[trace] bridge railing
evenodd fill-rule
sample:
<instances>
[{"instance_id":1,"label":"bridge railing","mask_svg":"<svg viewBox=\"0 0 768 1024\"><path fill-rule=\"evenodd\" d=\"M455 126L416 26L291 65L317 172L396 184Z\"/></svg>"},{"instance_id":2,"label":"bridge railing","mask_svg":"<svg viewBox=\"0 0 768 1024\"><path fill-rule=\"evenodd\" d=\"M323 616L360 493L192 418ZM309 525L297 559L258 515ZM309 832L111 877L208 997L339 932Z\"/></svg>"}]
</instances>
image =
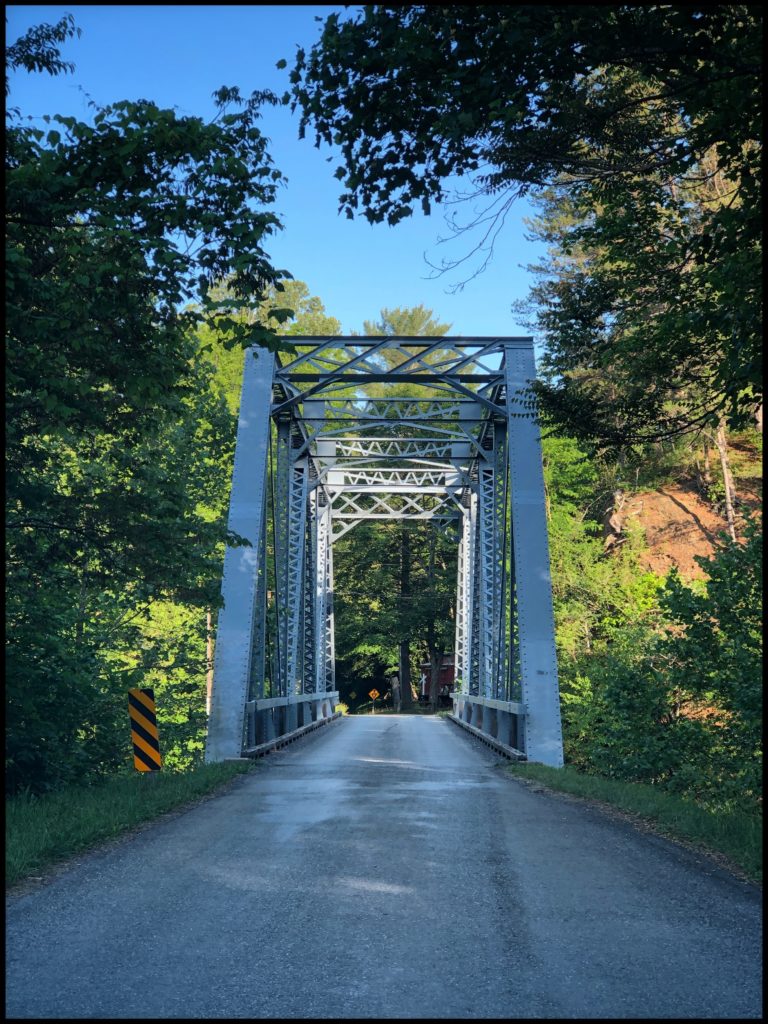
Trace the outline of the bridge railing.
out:
<instances>
[{"instance_id":1,"label":"bridge railing","mask_svg":"<svg viewBox=\"0 0 768 1024\"><path fill-rule=\"evenodd\" d=\"M525 727L526 707L523 703L488 698L454 691L453 698L454 713L452 719L506 755L514 759L526 759L525 750Z\"/></svg>"},{"instance_id":2,"label":"bridge railing","mask_svg":"<svg viewBox=\"0 0 768 1024\"><path fill-rule=\"evenodd\" d=\"M243 754L247 755L258 748L313 724L322 722L333 717L339 695L338 691L320 692L253 700L246 703L244 747Z\"/></svg>"}]
</instances>

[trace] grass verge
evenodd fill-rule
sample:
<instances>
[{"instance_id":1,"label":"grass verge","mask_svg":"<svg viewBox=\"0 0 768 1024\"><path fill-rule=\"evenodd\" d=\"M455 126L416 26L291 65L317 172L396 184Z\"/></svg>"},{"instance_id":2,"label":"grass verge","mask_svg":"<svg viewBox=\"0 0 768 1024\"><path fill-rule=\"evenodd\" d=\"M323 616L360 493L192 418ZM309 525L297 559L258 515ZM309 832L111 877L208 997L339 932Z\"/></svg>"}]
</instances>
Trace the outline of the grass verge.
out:
<instances>
[{"instance_id":1,"label":"grass verge","mask_svg":"<svg viewBox=\"0 0 768 1024\"><path fill-rule=\"evenodd\" d=\"M728 865L755 882L762 882L762 817L738 811L709 810L692 801L645 784L624 782L599 776L591 776L568 767L560 769L534 764L515 763L506 767L513 776L538 782L547 787L587 799L604 803L636 816L651 824L657 832L693 845L697 848L725 859Z\"/></svg>"},{"instance_id":2,"label":"grass verge","mask_svg":"<svg viewBox=\"0 0 768 1024\"><path fill-rule=\"evenodd\" d=\"M252 765L242 762L203 765L184 773L161 772L152 777L137 774L111 777L96 785L85 787L71 787L38 797L23 795L6 800L6 887L10 886L54 863L128 831L169 811L189 803L221 786L235 776L249 770Z\"/></svg>"}]
</instances>

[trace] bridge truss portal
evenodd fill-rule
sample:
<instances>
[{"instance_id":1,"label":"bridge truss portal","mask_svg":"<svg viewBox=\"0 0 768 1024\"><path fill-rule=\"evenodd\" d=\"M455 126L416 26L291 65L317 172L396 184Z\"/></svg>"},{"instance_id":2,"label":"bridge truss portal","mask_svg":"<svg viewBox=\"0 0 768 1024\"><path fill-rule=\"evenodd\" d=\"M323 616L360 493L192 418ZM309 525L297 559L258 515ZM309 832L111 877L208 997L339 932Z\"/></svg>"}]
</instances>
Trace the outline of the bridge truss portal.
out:
<instances>
[{"instance_id":1,"label":"bridge truss portal","mask_svg":"<svg viewBox=\"0 0 768 1024\"><path fill-rule=\"evenodd\" d=\"M528 388L536 373L530 337L315 337L292 337L296 352L275 354L256 346L246 353L228 529L249 542L226 550L206 751L208 762L242 756L277 737L330 716L335 708L333 590L333 543L363 520L430 520L458 543L454 713L459 719L532 760L559 766L563 760L540 438ZM267 548L273 552L272 573L267 572Z\"/></svg>"}]
</instances>

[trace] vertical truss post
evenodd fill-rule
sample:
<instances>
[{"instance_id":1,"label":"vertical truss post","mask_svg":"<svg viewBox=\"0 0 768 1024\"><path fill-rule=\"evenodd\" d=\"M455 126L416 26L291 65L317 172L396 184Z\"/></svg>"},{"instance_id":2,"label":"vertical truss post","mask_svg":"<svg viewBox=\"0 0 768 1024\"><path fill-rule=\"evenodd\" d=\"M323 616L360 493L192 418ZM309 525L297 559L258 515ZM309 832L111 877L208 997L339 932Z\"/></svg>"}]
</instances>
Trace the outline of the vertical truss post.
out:
<instances>
[{"instance_id":1,"label":"vertical truss post","mask_svg":"<svg viewBox=\"0 0 768 1024\"><path fill-rule=\"evenodd\" d=\"M335 691L335 631L334 608L333 573L332 518L332 510L329 505L328 520L328 532L329 540L327 550L325 592L326 590L325 605L326 616L325 629L325 692Z\"/></svg>"},{"instance_id":2,"label":"vertical truss post","mask_svg":"<svg viewBox=\"0 0 768 1024\"><path fill-rule=\"evenodd\" d=\"M286 731L296 728L296 705L291 699L300 691L302 662L299 645L303 604L303 580L308 479L308 458L295 458L292 443L290 421L278 422L278 436L276 534L278 555L277 574L277 598L280 611L280 674L282 694L290 699L286 709Z\"/></svg>"},{"instance_id":3,"label":"vertical truss post","mask_svg":"<svg viewBox=\"0 0 768 1024\"><path fill-rule=\"evenodd\" d=\"M559 767L563 765L563 753L551 586L539 425L528 405L529 383L536 378L532 348L505 347L504 363L508 425L508 438L514 559L516 582L520 665L523 702L526 706L525 748L528 759Z\"/></svg>"},{"instance_id":4,"label":"vertical truss post","mask_svg":"<svg viewBox=\"0 0 768 1024\"><path fill-rule=\"evenodd\" d=\"M267 607L266 603L267 589L267 550L266 507L262 508L262 521L264 525L261 532L261 538L254 609L254 621L249 690L248 700L257 700L264 697L266 647L266 623ZM266 486L264 490L265 506L266 506Z\"/></svg>"},{"instance_id":5,"label":"vertical truss post","mask_svg":"<svg viewBox=\"0 0 768 1024\"><path fill-rule=\"evenodd\" d=\"M493 570L492 679L490 696L496 699L505 699L505 679L506 651L504 642L505 636L506 612L504 605L506 590L504 545L505 541L506 501L507 494L506 481L508 472L506 442L507 431L505 422L496 421L494 426L493 471Z\"/></svg>"},{"instance_id":6,"label":"vertical truss post","mask_svg":"<svg viewBox=\"0 0 768 1024\"><path fill-rule=\"evenodd\" d=\"M493 663L493 630L495 553L494 548L494 468L483 459L480 463L478 472L479 484L479 576L480 583L479 604L479 678L478 695L489 699L492 695Z\"/></svg>"},{"instance_id":7,"label":"vertical truss post","mask_svg":"<svg viewBox=\"0 0 768 1024\"><path fill-rule=\"evenodd\" d=\"M508 567L506 575L507 593L505 612L507 619L506 639L508 645L506 649L506 679L507 695L505 699L522 702L519 659L519 639L517 609L517 594L514 552L514 525L512 520L510 499L509 503L509 532L506 552Z\"/></svg>"},{"instance_id":8,"label":"vertical truss post","mask_svg":"<svg viewBox=\"0 0 768 1024\"><path fill-rule=\"evenodd\" d=\"M457 596L456 607L455 655L454 659L456 679L460 681L459 692L467 693L469 677L469 639L470 635L469 618L471 607L470 585L471 581L470 557L471 535L471 521L469 509L462 509L461 530L458 551Z\"/></svg>"},{"instance_id":9,"label":"vertical truss post","mask_svg":"<svg viewBox=\"0 0 768 1024\"><path fill-rule=\"evenodd\" d=\"M277 468L275 522L276 530L276 583L278 615L280 679L281 695L290 698L285 710L285 730L290 731L296 727L296 705L292 700L300 686L301 664L299 657L299 642L303 605L302 594L308 478L308 461L306 457L297 458L293 449L293 425L289 417L281 417L277 425Z\"/></svg>"},{"instance_id":10,"label":"vertical truss post","mask_svg":"<svg viewBox=\"0 0 768 1024\"><path fill-rule=\"evenodd\" d=\"M494 699L498 697L502 676L502 663L500 635L503 623L502 611L503 567L504 504L505 456L505 429L495 425L493 429L493 448L479 466L480 538L480 664L481 668L479 694L485 698Z\"/></svg>"},{"instance_id":11,"label":"vertical truss post","mask_svg":"<svg viewBox=\"0 0 768 1024\"><path fill-rule=\"evenodd\" d=\"M315 621L315 655L314 659L316 672L315 693L326 692L326 662L328 654L327 631L327 623L329 559L331 548L331 507L329 503L319 506L317 518L317 540Z\"/></svg>"},{"instance_id":12,"label":"vertical truss post","mask_svg":"<svg viewBox=\"0 0 768 1024\"><path fill-rule=\"evenodd\" d=\"M226 547L222 588L224 605L218 616L212 695L206 746L206 761L213 762L240 756L243 746L245 711L250 679L259 573L264 571L262 560L265 525L265 490L270 428L271 393L274 370L274 354L255 347L246 352L233 472L228 529L250 541L250 546Z\"/></svg>"},{"instance_id":13,"label":"vertical truss post","mask_svg":"<svg viewBox=\"0 0 768 1024\"><path fill-rule=\"evenodd\" d=\"M318 504L316 488L309 493L308 500L305 559L303 609L303 668L302 677L304 693L316 692L316 669L315 665L316 649L315 631L316 627L317 575L317 512Z\"/></svg>"},{"instance_id":14,"label":"vertical truss post","mask_svg":"<svg viewBox=\"0 0 768 1024\"><path fill-rule=\"evenodd\" d=\"M288 591L289 551L289 526L291 503L291 426L289 414L278 418L276 429L276 451L274 488L275 584L276 631L277 635L276 682L277 696L287 696L289 692L287 655L289 626Z\"/></svg>"},{"instance_id":15,"label":"vertical truss post","mask_svg":"<svg viewBox=\"0 0 768 1024\"><path fill-rule=\"evenodd\" d=\"M302 458L292 461L290 476L290 511L288 533L287 616L287 639L286 664L287 696L293 696L301 692L301 679L303 663L303 652L300 647L301 625L303 606L304 559L306 546L306 525L308 486L308 459Z\"/></svg>"},{"instance_id":16,"label":"vertical truss post","mask_svg":"<svg viewBox=\"0 0 768 1024\"><path fill-rule=\"evenodd\" d=\"M325 492L326 503L318 507L317 523L316 612L315 644L316 692L327 692L335 690L335 661L333 595L333 548L332 493ZM332 439L317 439L316 453L326 466L336 465L337 442ZM326 400L323 404L323 414L328 420L332 402ZM316 408L321 403L312 401L311 408ZM311 403L305 402L305 411Z\"/></svg>"},{"instance_id":17,"label":"vertical truss post","mask_svg":"<svg viewBox=\"0 0 768 1024\"><path fill-rule=\"evenodd\" d=\"M470 574L468 628L468 694L480 695L481 639L480 605L481 601L480 517L479 512L479 501L477 493L473 490L470 496L470 549L469 570Z\"/></svg>"}]
</instances>

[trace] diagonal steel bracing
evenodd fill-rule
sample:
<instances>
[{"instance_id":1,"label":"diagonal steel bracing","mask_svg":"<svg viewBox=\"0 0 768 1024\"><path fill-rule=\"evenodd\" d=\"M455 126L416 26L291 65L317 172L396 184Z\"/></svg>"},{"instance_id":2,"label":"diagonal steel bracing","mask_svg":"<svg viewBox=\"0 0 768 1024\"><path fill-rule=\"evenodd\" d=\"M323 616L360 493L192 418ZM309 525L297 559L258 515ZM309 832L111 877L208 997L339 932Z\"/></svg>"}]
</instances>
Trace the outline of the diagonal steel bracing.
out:
<instances>
[{"instance_id":1,"label":"diagonal steel bracing","mask_svg":"<svg viewBox=\"0 0 768 1024\"><path fill-rule=\"evenodd\" d=\"M472 337L464 338L294 337L295 353L276 357L254 348L246 359L230 517L231 529L248 537L252 547L228 549L223 585L224 607L220 615L207 759L237 756L248 734L293 729L334 699L333 543L361 521L399 519L428 520L458 541L455 659L458 716L507 744L516 743L529 758L560 765L562 754L538 427L527 409L527 388L535 373L531 339ZM267 470L269 448L274 451L271 479ZM254 716L269 716L258 728L252 728Z\"/></svg>"}]
</instances>

